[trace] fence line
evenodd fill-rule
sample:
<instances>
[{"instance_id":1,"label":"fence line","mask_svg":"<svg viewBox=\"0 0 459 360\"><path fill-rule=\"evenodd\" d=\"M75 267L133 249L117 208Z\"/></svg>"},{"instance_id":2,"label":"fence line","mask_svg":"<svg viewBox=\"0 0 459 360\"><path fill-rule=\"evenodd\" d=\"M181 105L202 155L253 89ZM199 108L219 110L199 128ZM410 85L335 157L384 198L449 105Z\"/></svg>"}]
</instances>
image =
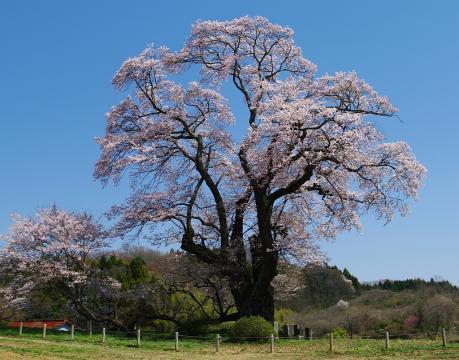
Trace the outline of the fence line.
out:
<instances>
[{"instance_id":1,"label":"fence line","mask_svg":"<svg viewBox=\"0 0 459 360\"><path fill-rule=\"evenodd\" d=\"M403 333L389 334L390 339L391 338L424 337L429 338L435 335L441 336L443 330L439 331L432 331L426 330L426 331L414 333ZM384 333L371 335L362 334L345 335L335 336L335 338L362 339L384 339ZM276 339L283 339L307 341L317 339L323 339L328 336L326 334L322 336L305 337L303 336L276 336ZM19 334L30 332L34 332L38 333L43 331L43 327L47 327L46 332L49 333L59 331L48 327L44 323L44 326L40 328L33 328L19 327L18 330ZM135 336L138 332L135 330L130 331L122 330L109 330L105 329L106 334L125 335L130 335ZM161 337L173 337L175 333L160 333L142 330L142 335ZM216 333L208 335L197 335L179 334L180 337L187 338L214 339ZM238 336L225 336L226 338L241 339L268 339L269 336L254 337ZM91 329L78 327L77 325L73 325L74 332L89 333ZM101 333L105 327L97 328L93 328L92 331L93 335ZM445 329L446 334L459 334L459 330L449 330ZM63 334L60 330L58 333Z\"/></svg>"},{"instance_id":2,"label":"fence line","mask_svg":"<svg viewBox=\"0 0 459 360\"><path fill-rule=\"evenodd\" d=\"M219 334L214 334L210 336L205 336L181 334L175 331L175 334L165 333L144 332L139 328L134 331L107 331L105 327L100 330L90 329L92 328L80 330L80 332L88 332L90 337L96 335L97 340L101 336L101 343L105 345L107 336L109 333L115 337L120 336L124 336L135 339L136 345L140 348L142 342L149 338L154 341L155 336L167 340L174 341L174 347L175 351L180 351L180 340L192 340L215 344L215 351L219 353L221 344L225 342L238 341L248 341L252 340L261 341L266 341L268 346L267 349L270 353L274 353L275 349L275 340L297 340L305 343L313 341L324 341L328 338L328 347L330 353L334 353L336 344L343 340L355 340L364 339L383 340L382 344L384 349L389 349L391 345L390 339L411 339L423 336L428 339L441 334L441 346L444 348L448 346L448 337L455 334L459 334L459 330L447 330L443 328L439 331L428 331L415 333L395 334L391 335L387 329L380 335L337 336L332 333L322 336L306 337L302 336L294 337L277 337L273 334L266 336L253 337L239 336L222 336ZM45 339L52 329L47 329L47 325L44 323L42 329L36 328L32 329L37 333L41 330L43 339ZM75 328L73 324L69 340L73 340L78 337L74 332ZM23 328L20 326L18 335L24 335Z\"/></svg>"},{"instance_id":3,"label":"fence line","mask_svg":"<svg viewBox=\"0 0 459 360\"><path fill-rule=\"evenodd\" d=\"M443 330L439 331L427 331L414 333L388 334L389 338L393 339L416 338L430 338L433 336L441 336L443 331ZM92 329L92 335L101 335L105 329L106 335L130 336L135 337L138 331L108 330L105 328ZM23 327L18 329L18 334L24 334L28 332L47 334L54 333L64 334L61 331L48 328L45 323L42 328L27 328ZM379 340L385 338L385 333L372 335L345 335L335 336L335 339L349 339L353 340L362 339L370 339ZM326 335L309 337L299 336L276 336L276 340L298 340L302 341L319 340L329 337L327 333ZM221 339L230 340L261 340L263 339L268 340L270 336L260 336L256 337L252 336L227 336L223 335ZM174 333L158 333L150 331L145 331L141 331L142 336L174 339ZM197 335L179 334L179 338L191 339L214 340L216 334L204 335ZM80 328L75 325L72 326L75 338L79 332L82 333L90 333L90 329ZM445 329L445 334L459 334L459 330L449 330ZM72 336L72 331L70 329L69 336Z\"/></svg>"}]
</instances>

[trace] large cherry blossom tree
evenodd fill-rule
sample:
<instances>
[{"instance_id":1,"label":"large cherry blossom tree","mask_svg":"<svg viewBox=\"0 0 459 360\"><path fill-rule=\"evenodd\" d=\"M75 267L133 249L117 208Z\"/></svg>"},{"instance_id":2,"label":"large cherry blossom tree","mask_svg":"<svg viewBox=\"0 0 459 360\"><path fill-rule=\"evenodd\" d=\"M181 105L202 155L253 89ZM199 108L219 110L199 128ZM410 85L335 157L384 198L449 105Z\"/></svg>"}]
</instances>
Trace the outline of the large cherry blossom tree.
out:
<instances>
[{"instance_id":1,"label":"large cherry blossom tree","mask_svg":"<svg viewBox=\"0 0 459 360\"><path fill-rule=\"evenodd\" d=\"M130 174L133 191L125 204L113 207L111 214L119 219L114 230L118 235L146 233L156 245L179 242L182 249L213 268L217 267L227 280L238 311L234 316L259 315L272 320L274 310L272 281L276 275L280 256L289 261L312 260L317 254L315 239L335 237L338 232L360 227L361 213L371 212L388 222L396 212L407 214L407 199L415 198L425 173L424 167L417 162L408 145L403 142L387 143L371 121L375 116L392 117L397 111L387 97L380 96L354 72L315 76L316 66L304 58L300 48L293 43L293 30L272 23L261 17L243 17L230 21L200 21L194 24L184 47L177 53L163 47L148 46L138 57L126 59L112 80L116 89L126 89L130 94L108 113L106 133L99 141L102 152L95 169L95 177L105 182L112 180L117 184L123 174ZM201 68L200 80L183 85L182 74L193 65ZM243 106L247 115L235 117L231 109ZM231 104L223 95L233 99L238 92L242 101Z\"/></svg>"}]
</instances>

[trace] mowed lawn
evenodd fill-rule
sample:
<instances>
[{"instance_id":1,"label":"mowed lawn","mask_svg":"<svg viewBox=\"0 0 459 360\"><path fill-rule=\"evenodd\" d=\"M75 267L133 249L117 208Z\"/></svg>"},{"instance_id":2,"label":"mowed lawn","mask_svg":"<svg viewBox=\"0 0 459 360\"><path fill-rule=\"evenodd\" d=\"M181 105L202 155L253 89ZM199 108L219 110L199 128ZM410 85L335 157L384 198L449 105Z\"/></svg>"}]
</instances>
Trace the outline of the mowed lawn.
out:
<instances>
[{"instance_id":1,"label":"mowed lawn","mask_svg":"<svg viewBox=\"0 0 459 360\"><path fill-rule=\"evenodd\" d=\"M40 339L39 335L25 335L21 337L10 335L0 335L0 359L87 359L91 360L120 359L291 359L311 360L316 359L454 359L459 359L459 342L449 343L446 348L442 348L440 341L424 340L392 340L390 350L384 350L382 340L357 339L359 340L341 339L335 339L335 354L328 353L328 340L277 340L275 346L275 354L270 354L268 342L254 343L237 343L223 342L218 354L215 350L215 343L211 340L204 340L190 339L180 341L180 348L178 352L174 351L174 340L161 340L143 339L140 348L135 347L135 339L121 339L108 336L106 344L102 344L100 336L94 335L91 339L87 336L80 336L76 341L70 341L67 335L49 335L46 340Z\"/></svg>"}]
</instances>

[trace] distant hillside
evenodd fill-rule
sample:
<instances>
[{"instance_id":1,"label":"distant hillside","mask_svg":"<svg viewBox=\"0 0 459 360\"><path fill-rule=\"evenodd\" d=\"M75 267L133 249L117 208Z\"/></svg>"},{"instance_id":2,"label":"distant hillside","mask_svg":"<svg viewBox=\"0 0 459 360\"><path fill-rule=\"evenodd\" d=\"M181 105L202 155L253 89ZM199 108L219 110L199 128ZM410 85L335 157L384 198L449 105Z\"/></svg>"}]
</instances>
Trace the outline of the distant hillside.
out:
<instances>
[{"instance_id":1,"label":"distant hillside","mask_svg":"<svg viewBox=\"0 0 459 360\"><path fill-rule=\"evenodd\" d=\"M417 331L437 330L441 327L454 328L459 326L459 288L447 281L426 280L420 279L392 280L383 280L370 283L362 283L346 269L341 270L334 266L306 266L301 273L303 286L295 295L288 299L277 303L283 322L294 322L305 326L314 328L317 334L325 333L336 328L342 328L351 334L378 334L381 329L388 328L393 334L413 333Z\"/></svg>"}]
</instances>

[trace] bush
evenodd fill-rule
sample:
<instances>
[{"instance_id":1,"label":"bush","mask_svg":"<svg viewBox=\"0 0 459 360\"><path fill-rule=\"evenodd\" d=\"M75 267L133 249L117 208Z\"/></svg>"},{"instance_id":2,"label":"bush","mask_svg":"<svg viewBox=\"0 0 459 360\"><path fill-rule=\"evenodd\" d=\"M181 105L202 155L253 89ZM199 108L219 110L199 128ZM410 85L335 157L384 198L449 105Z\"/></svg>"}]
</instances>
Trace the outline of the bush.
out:
<instances>
[{"instance_id":1,"label":"bush","mask_svg":"<svg viewBox=\"0 0 459 360\"><path fill-rule=\"evenodd\" d=\"M235 322L230 331L230 335L234 337L252 338L261 337L267 337L275 332L274 331L272 324L263 318L259 316L254 316L252 317L245 317L241 318Z\"/></svg>"},{"instance_id":2,"label":"bush","mask_svg":"<svg viewBox=\"0 0 459 360\"><path fill-rule=\"evenodd\" d=\"M206 325L202 327L201 332L204 335L209 336L218 334L222 336L231 336L232 334L232 329L235 323L235 321L229 321L217 324Z\"/></svg>"},{"instance_id":3,"label":"bush","mask_svg":"<svg viewBox=\"0 0 459 360\"><path fill-rule=\"evenodd\" d=\"M339 327L334 329L333 329L331 333L332 333L334 338L343 338L347 336L347 332L346 329Z\"/></svg>"}]
</instances>

